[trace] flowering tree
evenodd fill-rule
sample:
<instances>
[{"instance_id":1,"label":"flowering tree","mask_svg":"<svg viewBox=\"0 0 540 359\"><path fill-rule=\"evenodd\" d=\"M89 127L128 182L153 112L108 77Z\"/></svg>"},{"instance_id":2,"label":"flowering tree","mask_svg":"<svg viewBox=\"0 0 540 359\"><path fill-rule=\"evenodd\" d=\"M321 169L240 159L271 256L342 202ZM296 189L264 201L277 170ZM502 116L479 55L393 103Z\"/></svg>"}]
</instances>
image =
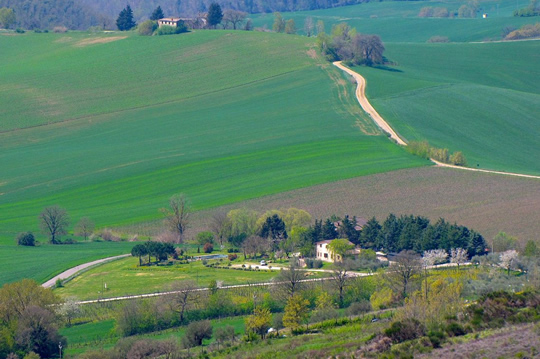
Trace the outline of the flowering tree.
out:
<instances>
[{"instance_id":1,"label":"flowering tree","mask_svg":"<svg viewBox=\"0 0 540 359\"><path fill-rule=\"evenodd\" d=\"M515 250L509 250L500 254L500 265L501 267L506 269L508 274L509 274L511 269L514 268L517 262L518 256L518 252Z\"/></svg>"},{"instance_id":2,"label":"flowering tree","mask_svg":"<svg viewBox=\"0 0 540 359\"><path fill-rule=\"evenodd\" d=\"M448 257L448 253L443 249L436 249L432 250L428 250L424 252L422 259L424 267L425 287L425 296L427 301L428 295L428 275L427 271L428 267L431 267L442 262L446 261Z\"/></svg>"},{"instance_id":3,"label":"flowering tree","mask_svg":"<svg viewBox=\"0 0 540 359\"><path fill-rule=\"evenodd\" d=\"M434 249L436 250L432 250L424 251L423 258L423 262L426 267L431 266L442 263L446 261L448 257L448 253L443 249Z\"/></svg>"},{"instance_id":4,"label":"flowering tree","mask_svg":"<svg viewBox=\"0 0 540 359\"><path fill-rule=\"evenodd\" d=\"M462 248L455 248L451 250L450 254L451 258L451 263L456 263L459 270L459 266L464 263L468 260L468 255L466 250Z\"/></svg>"}]
</instances>

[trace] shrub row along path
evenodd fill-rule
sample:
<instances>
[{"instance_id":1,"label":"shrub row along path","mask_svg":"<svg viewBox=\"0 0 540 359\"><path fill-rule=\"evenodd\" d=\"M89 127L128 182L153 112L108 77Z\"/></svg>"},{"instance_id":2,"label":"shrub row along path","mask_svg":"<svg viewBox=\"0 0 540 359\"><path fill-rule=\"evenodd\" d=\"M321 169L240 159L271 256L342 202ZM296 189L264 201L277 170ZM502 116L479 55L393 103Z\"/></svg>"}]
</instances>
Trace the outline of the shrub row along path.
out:
<instances>
[{"instance_id":1,"label":"shrub row along path","mask_svg":"<svg viewBox=\"0 0 540 359\"><path fill-rule=\"evenodd\" d=\"M365 95L366 79L356 72L343 65L341 60L332 63L333 64L354 78L357 84L356 95L358 101L365 112L370 115L374 122L397 143L403 146L407 146L407 144L391 127L380 115L373 107ZM506 175L536 179L540 179L540 176L523 174L518 173L489 170L480 169L453 165L440 162L430 158L431 161L440 167L445 167L463 170L496 174Z\"/></svg>"},{"instance_id":2,"label":"shrub row along path","mask_svg":"<svg viewBox=\"0 0 540 359\"><path fill-rule=\"evenodd\" d=\"M42 284L42 286L46 288L50 288L54 286L58 280L65 280L76 275L78 273L84 270L97 265L103 264L103 263L122 258L132 255L130 254L124 254L121 255L105 258L82 264L69 269L59 274Z\"/></svg>"}]
</instances>

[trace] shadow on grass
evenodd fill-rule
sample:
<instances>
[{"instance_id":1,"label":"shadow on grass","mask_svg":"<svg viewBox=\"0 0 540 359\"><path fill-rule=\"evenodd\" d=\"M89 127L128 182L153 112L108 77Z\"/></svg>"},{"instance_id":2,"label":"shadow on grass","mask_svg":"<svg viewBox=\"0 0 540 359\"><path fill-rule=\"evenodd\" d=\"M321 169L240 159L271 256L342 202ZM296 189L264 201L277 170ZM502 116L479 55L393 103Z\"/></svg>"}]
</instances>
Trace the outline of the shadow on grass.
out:
<instances>
[{"instance_id":1,"label":"shadow on grass","mask_svg":"<svg viewBox=\"0 0 540 359\"><path fill-rule=\"evenodd\" d=\"M373 68L382 70L386 71L393 72L403 73L403 71L399 69L391 67L384 65L375 65L377 66L373 66Z\"/></svg>"}]
</instances>

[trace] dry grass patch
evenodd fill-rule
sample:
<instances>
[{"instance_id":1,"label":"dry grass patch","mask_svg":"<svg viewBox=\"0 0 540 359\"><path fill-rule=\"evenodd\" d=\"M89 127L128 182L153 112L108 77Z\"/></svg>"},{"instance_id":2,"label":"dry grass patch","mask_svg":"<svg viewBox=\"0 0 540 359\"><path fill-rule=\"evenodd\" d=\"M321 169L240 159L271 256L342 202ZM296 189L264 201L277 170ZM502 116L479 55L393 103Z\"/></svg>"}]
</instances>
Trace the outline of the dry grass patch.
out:
<instances>
[{"instance_id":1,"label":"dry grass patch","mask_svg":"<svg viewBox=\"0 0 540 359\"><path fill-rule=\"evenodd\" d=\"M501 329L488 336L461 343L446 346L443 348L435 350L429 354L419 355L418 358L509 358L513 357L520 358L539 358L540 338L538 334L538 329L532 324L516 326Z\"/></svg>"},{"instance_id":2,"label":"dry grass patch","mask_svg":"<svg viewBox=\"0 0 540 359\"><path fill-rule=\"evenodd\" d=\"M101 37L85 39L77 42L74 46L78 47L82 47L97 44L109 43L127 38L127 36L112 36L110 37Z\"/></svg>"}]
</instances>

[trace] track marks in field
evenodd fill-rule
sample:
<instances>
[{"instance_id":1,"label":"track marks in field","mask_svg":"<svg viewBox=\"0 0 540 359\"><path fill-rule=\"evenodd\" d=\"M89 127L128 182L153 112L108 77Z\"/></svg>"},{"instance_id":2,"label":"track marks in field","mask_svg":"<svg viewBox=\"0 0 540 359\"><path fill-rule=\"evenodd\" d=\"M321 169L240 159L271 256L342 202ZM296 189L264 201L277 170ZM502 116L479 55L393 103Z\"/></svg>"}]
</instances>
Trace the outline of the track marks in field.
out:
<instances>
[{"instance_id":1,"label":"track marks in field","mask_svg":"<svg viewBox=\"0 0 540 359\"><path fill-rule=\"evenodd\" d=\"M327 74L334 83L338 98L343 109L336 108L336 111L346 111L356 119L354 126L366 135L374 136L382 134L361 108L360 111L355 103L351 103L351 96L348 89L349 85L345 79L331 67L321 67Z\"/></svg>"}]
</instances>

